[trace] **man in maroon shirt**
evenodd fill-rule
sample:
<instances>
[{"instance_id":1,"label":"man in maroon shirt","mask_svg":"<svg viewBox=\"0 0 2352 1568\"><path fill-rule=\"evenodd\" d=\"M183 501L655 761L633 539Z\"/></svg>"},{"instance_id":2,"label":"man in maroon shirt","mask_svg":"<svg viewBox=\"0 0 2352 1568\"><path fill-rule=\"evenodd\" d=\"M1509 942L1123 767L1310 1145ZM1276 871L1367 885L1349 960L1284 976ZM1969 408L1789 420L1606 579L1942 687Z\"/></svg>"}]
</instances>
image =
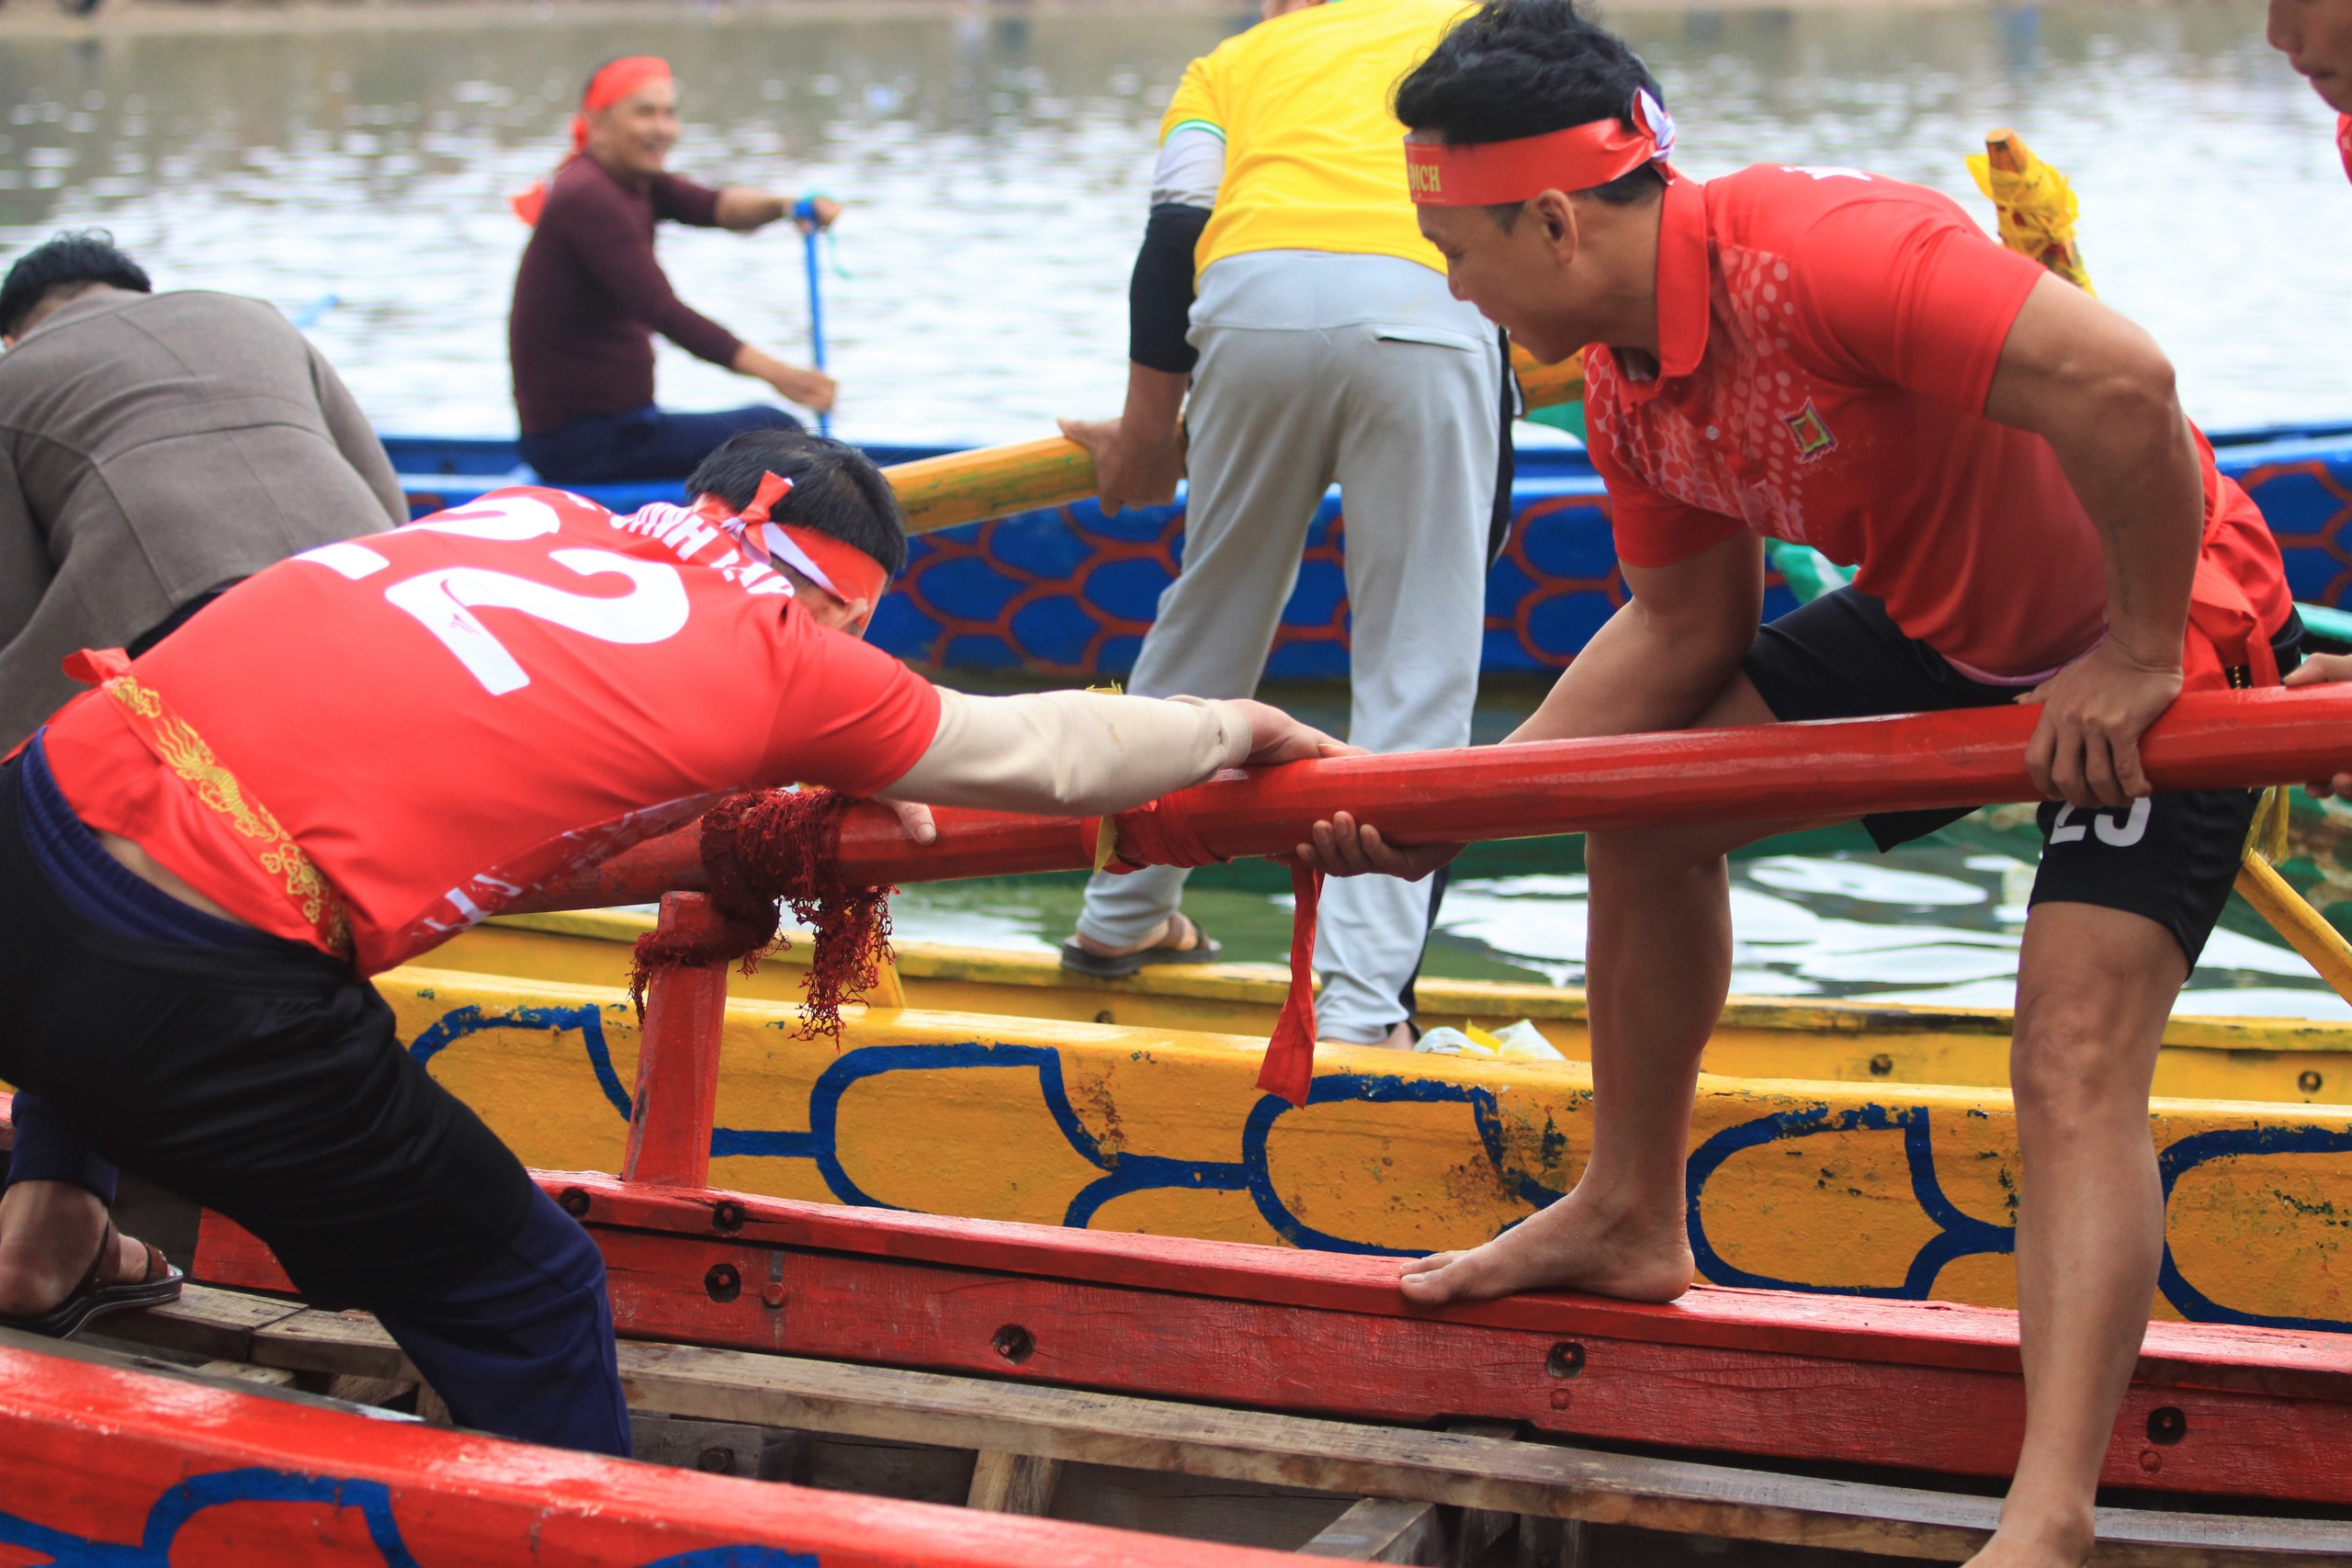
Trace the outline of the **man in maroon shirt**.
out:
<instances>
[{"instance_id":1,"label":"man in maroon shirt","mask_svg":"<svg viewBox=\"0 0 2352 1568\"><path fill-rule=\"evenodd\" d=\"M679 134L674 87L667 62L652 56L610 61L591 77L572 127L574 152L550 181L514 198L514 209L535 231L520 263L510 317L510 353L524 458L551 483L591 483L682 477L730 435L748 429L798 425L790 415L768 404L698 415L665 412L654 404L654 332L702 358L766 382L787 400L821 412L832 405L836 384L822 372L786 365L679 300L653 254L654 229L660 220L748 231L794 214L802 224L830 225L839 208L819 197L796 216L794 200L749 186L704 187L665 171L666 159Z\"/></svg>"}]
</instances>

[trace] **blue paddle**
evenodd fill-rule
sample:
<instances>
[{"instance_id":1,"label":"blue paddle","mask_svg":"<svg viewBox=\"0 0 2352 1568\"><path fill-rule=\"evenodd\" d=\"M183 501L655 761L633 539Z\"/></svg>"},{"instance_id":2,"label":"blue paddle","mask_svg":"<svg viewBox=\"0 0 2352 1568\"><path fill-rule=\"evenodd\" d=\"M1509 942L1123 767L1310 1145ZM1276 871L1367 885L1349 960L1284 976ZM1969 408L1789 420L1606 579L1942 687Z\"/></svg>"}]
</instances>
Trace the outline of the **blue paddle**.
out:
<instances>
[{"instance_id":1,"label":"blue paddle","mask_svg":"<svg viewBox=\"0 0 2352 1568\"><path fill-rule=\"evenodd\" d=\"M338 293L329 292L321 296L292 315L291 323L297 331L307 331L331 310L341 303Z\"/></svg>"},{"instance_id":2,"label":"blue paddle","mask_svg":"<svg viewBox=\"0 0 2352 1568\"><path fill-rule=\"evenodd\" d=\"M821 231L817 225L816 197L805 195L795 204L793 218L809 226L804 233L806 271L808 296L813 364L820 372L827 371L828 359L822 304L819 247ZM820 434L830 436L830 412L818 413Z\"/></svg>"}]
</instances>

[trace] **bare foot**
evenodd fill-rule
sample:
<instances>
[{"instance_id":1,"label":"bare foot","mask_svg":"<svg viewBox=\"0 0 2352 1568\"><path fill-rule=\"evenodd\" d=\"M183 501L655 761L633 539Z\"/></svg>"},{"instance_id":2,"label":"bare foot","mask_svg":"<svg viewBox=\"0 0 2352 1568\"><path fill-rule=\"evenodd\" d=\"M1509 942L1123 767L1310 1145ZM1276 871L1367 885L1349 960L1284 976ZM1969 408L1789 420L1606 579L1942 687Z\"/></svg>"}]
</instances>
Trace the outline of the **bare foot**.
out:
<instances>
[{"instance_id":1,"label":"bare foot","mask_svg":"<svg viewBox=\"0 0 2352 1568\"><path fill-rule=\"evenodd\" d=\"M1573 1192L1478 1247L1405 1261L1399 1289L1408 1301L1424 1306L1487 1299L1534 1289L1573 1289L1627 1300L1666 1302L1684 1294L1693 1280L1694 1262L1679 1213L1669 1221L1644 1223L1628 1216L1603 1216L1596 1204Z\"/></svg>"},{"instance_id":2,"label":"bare foot","mask_svg":"<svg viewBox=\"0 0 2352 1568\"><path fill-rule=\"evenodd\" d=\"M72 1183L28 1179L10 1184L0 1200L0 1315L38 1316L56 1307L78 1285L97 1250L107 1225L107 1212L95 1194ZM143 1280L148 1266L144 1246L130 1237L118 1235L112 1256L99 1276L104 1283Z\"/></svg>"},{"instance_id":3,"label":"bare foot","mask_svg":"<svg viewBox=\"0 0 2352 1568\"><path fill-rule=\"evenodd\" d=\"M1199 927L1181 911L1173 914L1154 928L1143 941L1125 946L1116 946L1102 942L1080 931L1073 932L1073 939L1079 946L1099 957L1116 957L1164 948L1171 952L1182 953L1193 951L1204 939Z\"/></svg>"}]
</instances>

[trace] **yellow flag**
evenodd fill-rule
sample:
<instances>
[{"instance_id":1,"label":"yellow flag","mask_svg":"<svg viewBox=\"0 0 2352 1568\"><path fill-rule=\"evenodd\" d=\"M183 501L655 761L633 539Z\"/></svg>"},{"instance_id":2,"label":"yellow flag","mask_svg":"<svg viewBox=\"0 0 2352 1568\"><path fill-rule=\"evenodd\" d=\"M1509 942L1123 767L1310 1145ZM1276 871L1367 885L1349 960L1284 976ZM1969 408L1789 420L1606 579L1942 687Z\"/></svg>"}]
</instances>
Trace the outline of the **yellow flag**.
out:
<instances>
[{"instance_id":1,"label":"yellow flag","mask_svg":"<svg viewBox=\"0 0 2352 1568\"><path fill-rule=\"evenodd\" d=\"M2004 129L1987 134L1985 153L1968 156L1966 162L1981 192L1996 203L2000 238L2007 247L2041 263L2048 269L2090 293L2096 294L2076 246L2075 230L2080 208L2068 182L2057 170L2038 159L2013 130Z\"/></svg>"}]
</instances>

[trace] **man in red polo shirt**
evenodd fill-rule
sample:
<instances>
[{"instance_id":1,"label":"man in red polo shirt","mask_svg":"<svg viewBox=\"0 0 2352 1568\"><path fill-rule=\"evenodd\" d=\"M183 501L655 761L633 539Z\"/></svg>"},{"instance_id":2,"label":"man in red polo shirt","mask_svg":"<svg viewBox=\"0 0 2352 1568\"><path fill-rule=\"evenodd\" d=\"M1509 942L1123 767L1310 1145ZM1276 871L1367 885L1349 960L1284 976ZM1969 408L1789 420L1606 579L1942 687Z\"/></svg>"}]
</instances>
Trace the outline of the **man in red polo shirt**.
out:
<instances>
[{"instance_id":1,"label":"man in red polo shirt","mask_svg":"<svg viewBox=\"0 0 2352 1568\"><path fill-rule=\"evenodd\" d=\"M30 1090L51 1148L71 1142L242 1223L266 1241L307 1295L372 1309L465 1425L532 1440L626 1455L630 1447L597 1250L488 1130L402 1047L368 976L424 953L545 878L591 864L738 790L799 780L910 801L1087 816L1126 808L1234 764L1310 756L1337 745L1261 704L1046 694L982 699L939 689L856 638L907 547L888 481L854 448L792 431L736 436L689 479L694 507L658 504L625 517L554 489L508 489L406 527L319 547L247 579L148 654L83 653L68 668L93 682L0 768L0 1078ZM96 1314L176 1292L153 1259L138 1280L121 1279L98 1196L43 1209L44 1240L67 1261L46 1301L0 1325L68 1335ZM0 1199L0 1235L18 1208Z\"/></svg>"},{"instance_id":2,"label":"man in red polo shirt","mask_svg":"<svg viewBox=\"0 0 2352 1568\"><path fill-rule=\"evenodd\" d=\"M1459 25L1397 90L1412 187L1455 288L1545 362L1587 348L1589 427L1631 599L1597 635L1513 740L1839 717L2025 701L2042 708L2030 754L2045 846L2022 946L2012 1075L2028 1173L2016 1238L2029 1417L2016 1480L1982 1563L2075 1565L2091 1550L2093 1493L2154 1292L2164 1226L2145 1100L2167 1011L2227 898L2256 798L2243 791L2152 796L2135 743L2185 685L2276 682L2301 636L2268 531L2179 412L2168 362L2138 327L1988 238L1943 196L1849 168L1758 166L1700 186L1671 172L1672 126L1639 59L1563 0L1498 0ZM1664 1301L1691 1282L1683 1168L1697 1067L1728 987L1731 957L1725 852L1815 818L1804 798L1755 800L1750 820L1591 835L1589 983L1597 1120L1591 1160L1574 1191L1480 1248L1406 1264L1405 1293L1430 1303L1553 1285ZM1758 629L1766 536L1809 544L1859 570L1854 584ZM1302 852L1331 872L1424 873L1452 851L1387 846L1374 829L1335 817ZM1961 812L1868 818L1882 848L1923 834Z\"/></svg>"},{"instance_id":3,"label":"man in red polo shirt","mask_svg":"<svg viewBox=\"0 0 2352 1568\"><path fill-rule=\"evenodd\" d=\"M2272 46L2286 55L2291 67L2308 79L2321 98L2338 112L2337 146L2348 177L2352 177L2352 0L2269 0L2266 37Z\"/></svg>"}]
</instances>

